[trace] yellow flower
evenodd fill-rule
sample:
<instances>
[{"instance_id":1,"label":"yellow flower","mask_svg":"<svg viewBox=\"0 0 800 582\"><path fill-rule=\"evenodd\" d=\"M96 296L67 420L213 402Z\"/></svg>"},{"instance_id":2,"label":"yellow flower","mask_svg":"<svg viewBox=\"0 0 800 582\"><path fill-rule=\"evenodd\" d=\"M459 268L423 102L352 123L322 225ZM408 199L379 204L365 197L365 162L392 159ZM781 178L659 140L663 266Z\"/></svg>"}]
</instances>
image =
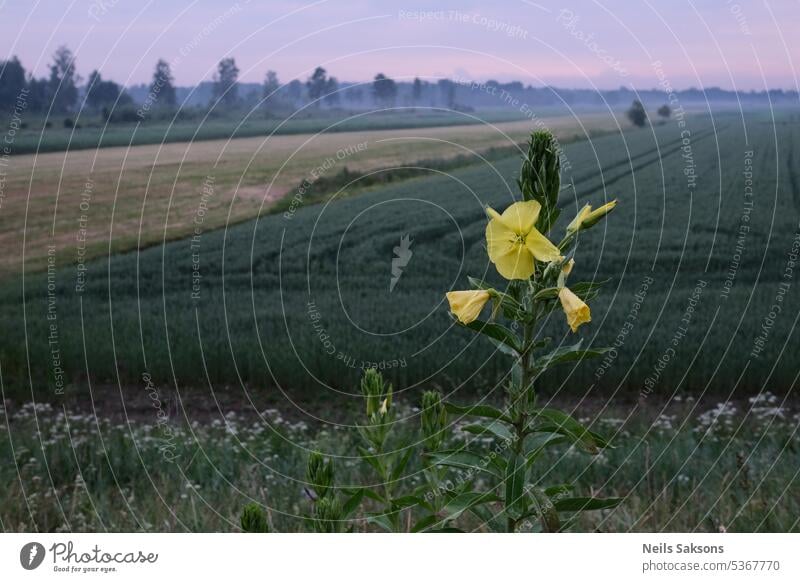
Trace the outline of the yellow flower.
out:
<instances>
[{"instance_id":1,"label":"yellow flower","mask_svg":"<svg viewBox=\"0 0 800 582\"><path fill-rule=\"evenodd\" d=\"M447 299L450 305L451 312L456 316L461 323L468 324L475 321L486 303L490 297L490 292L483 290L472 290L468 291L453 291L446 294Z\"/></svg>"},{"instance_id":2,"label":"yellow flower","mask_svg":"<svg viewBox=\"0 0 800 582\"><path fill-rule=\"evenodd\" d=\"M487 212L491 218L486 229L486 235L489 258L495 265L499 273L506 279L528 279L535 271L535 260L550 262L561 258L561 253L557 247L535 228L541 208L538 201L526 201L512 204L501 215L492 209L487 207Z\"/></svg>"},{"instance_id":3,"label":"yellow flower","mask_svg":"<svg viewBox=\"0 0 800 582\"><path fill-rule=\"evenodd\" d=\"M579 326L583 324L591 321L591 315L589 306L571 291L567 287L563 287L559 291L558 295L563 309L566 315L568 324L573 332L576 332Z\"/></svg>"},{"instance_id":4,"label":"yellow flower","mask_svg":"<svg viewBox=\"0 0 800 582\"><path fill-rule=\"evenodd\" d=\"M579 230L591 227L615 208L618 200L614 200L593 211L590 204L585 205L578 213L571 223L567 227L567 233L577 232Z\"/></svg>"}]
</instances>

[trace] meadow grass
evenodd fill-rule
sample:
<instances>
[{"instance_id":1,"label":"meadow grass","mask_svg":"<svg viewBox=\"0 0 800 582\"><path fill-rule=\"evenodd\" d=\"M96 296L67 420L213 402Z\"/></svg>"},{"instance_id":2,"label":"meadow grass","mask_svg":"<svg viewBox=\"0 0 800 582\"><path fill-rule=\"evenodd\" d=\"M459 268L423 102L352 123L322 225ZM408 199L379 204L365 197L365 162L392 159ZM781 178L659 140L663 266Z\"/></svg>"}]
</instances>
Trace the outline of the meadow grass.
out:
<instances>
[{"instance_id":1,"label":"meadow grass","mask_svg":"<svg viewBox=\"0 0 800 582\"><path fill-rule=\"evenodd\" d=\"M191 411L159 418L155 407L117 421L41 404L5 409L0 430L0 526L5 531L238 531L241 507L253 501L267 508L273 531L307 531L310 502L304 492L307 451L311 445L334 457L338 486L369 484L366 471L357 457L355 430L347 420L311 424L286 418L275 408L249 413L221 408L209 417L194 417ZM585 513L569 527L571 531L642 531L753 532L798 531L800 446L797 433L800 416L796 407L767 392L749 400L713 404L678 398L663 404L648 403L607 408L591 428L611 437L615 448L593 457L563 448L537 463L543 484L574 482L578 495L623 496L625 501L613 510ZM398 439L411 443L419 421L416 408L405 406L398 418ZM486 442L457 428L464 422L450 417L455 432L450 445L488 452ZM422 482L418 455L397 490L411 490ZM365 517L366 504L350 524L355 531L375 531ZM485 531L485 525L473 519L463 519L462 526L472 531ZM472 476L478 489L491 490L497 483ZM445 480L456 482L466 476L452 469ZM571 404L579 414L586 406Z\"/></svg>"}]
</instances>

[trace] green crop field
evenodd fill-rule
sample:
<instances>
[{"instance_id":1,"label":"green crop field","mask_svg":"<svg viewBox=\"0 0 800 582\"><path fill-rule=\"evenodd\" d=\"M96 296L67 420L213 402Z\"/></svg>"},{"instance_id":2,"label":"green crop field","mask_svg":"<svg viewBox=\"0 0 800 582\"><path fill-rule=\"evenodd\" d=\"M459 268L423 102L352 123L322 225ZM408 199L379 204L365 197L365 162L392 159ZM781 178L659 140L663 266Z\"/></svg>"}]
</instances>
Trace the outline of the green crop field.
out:
<instances>
[{"instance_id":1,"label":"green crop field","mask_svg":"<svg viewBox=\"0 0 800 582\"><path fill-rule=\"evenodd\" d=\"M367 131L335 131L337 124L318 134L281 135L48 153L0 158L0 245L6 252L0 254L0 279L11 273L46 269L52 245L58 266L82 260L153 245L194 235L198 213L202 212L202 229L207 231L274 211L281 198L307 180L318 186L345 186L357 173L368 174L389 167L393 172L376 174L390 180L401 168L429 160L436 166L459 165L497 148L509 150L526 139L532 123L528 121L380 130L380 119ZM573 139L589 132L612 131L618 124L612 115L595 113L575 118L566 116L539 119L562 139ZM306 192L309 204L320 197L316 193ZM376 116L363 116L363 123Z\"/></svg>"},{"instance_id":2,"label":"green crop field","mask_svg":"<svg viewBox=\"0 0 800 582\"><path fill-rule=\"evenodd\" d=\"M180 241L91 263L85 273L72 266L25 278L24 308L21 279L6 283L0 296L0 323L4 331L0 352L4 383L30 392L28 377L40 395L83 394L87 382L137 384L146 371L160 384L238 390L243 386L293 395L324 395L329 406L346 401L363 366L377 366L404 391L436 384L448 392L463 388L491 391L508 370L510 362L451 324L444 301L444 291L465 287L467 274L503 284L484 256L484 204L502 208L518 195L513 180L519 160L511 158L493 164L477 165L442 175L436 172L347 199L270 216ZM551 376L538 388L546 393L593 394L605 397L747 392L767 388L782 394L795 384L798 300L792 277L798 248L800 126L797 115L785 114L773 124L766 115L688 118L684 129L673 121L650 130L637 130L566 145L561 230L580 204L619 198L619 208L610 219L579 242L581 259L572 278L608 281L606 293L593 306L593 323L565 340L617 347L604 360L581 364ZM393 249L408 235L413 255L391 287ZM563 315L554 314L553 329L561 335Z\"/></svg>"}]
</instances>

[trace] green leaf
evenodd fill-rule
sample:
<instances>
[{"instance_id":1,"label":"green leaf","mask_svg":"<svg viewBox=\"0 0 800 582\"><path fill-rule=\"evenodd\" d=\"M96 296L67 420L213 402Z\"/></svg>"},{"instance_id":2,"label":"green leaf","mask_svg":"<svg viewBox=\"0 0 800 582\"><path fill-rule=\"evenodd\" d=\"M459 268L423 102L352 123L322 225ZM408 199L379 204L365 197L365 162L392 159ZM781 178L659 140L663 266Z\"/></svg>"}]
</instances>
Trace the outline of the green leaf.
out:
<instances>
[{"instance_id":1,"label":"green leaf","mask_svg":"<svg viewBox=\"0 0 800 582\"><path fill-rule=\"evenodd\" d=\"M538 301L553 299L557 298L559 291L559 287L549 287L541 290L534 295L533 300Z\"/></svg>"},{"instance_id":2,"label":"green leaf","mask_svg":"<svg viewBox=\"0 0 800 582\"><path fill-rule=\"evenodd\" d=\"M404 470L408 463L415 449L409 446L407 450L399 460L392 470L391 476L391 480L394 481L398 480L402 475Z\"/></svg>"},{"instance_id":3,"label":"green leaf","mask_svg":"<svg viewBox=\"0 0 800 582\"><path fill-rule=\"evenodd\" d=\"M535 410L527 432L557 433L567 437L574 443L591 454L597 454L601 448L610 448L609 444L604 438L588 429L570 416L556 409L543 408Z\"/></svg>"},{"instance_id":4,"label":"green leaf","mask_svg":"<svg viewBox=\"0 0 800 582\"><path fill-rule=\"evenodd\" d=\"M464 492L451 499L443 508L447 520L453 520L457 518L464 512L477 505L493 502L501 501L501 499L495 495L490 493L468 492Z\"/></svg>"},{"instance_id":5,"label":"green leaf","mask_svg":"<svg viewBox=\"0 0 800 582\"><path fill-rule=\"evenodd\" d=\"M356 487L354 488L339 488L344 494L352 496L357 494L360 490L364 496L374 500L381 503L385 503L385 499L380 495L371 489L367 488Z\"/></svg>"},{"instance_id":6,"label":"green leaf","mask_svg":"<svg viewBox=\"0 0 800 582\"><path fill-rule=\"evenodd\" d=\"M481 424L473 424L462 427L462 430L469 433L481 436L489 433L505 441L510 441L514 439L514 437L510 429L499 421L497 421L487 425Z\"/></svg>"},{"instance_id":7,"label":"green leaf","mask_svg":"<svg viewBox=\"0 0 800 582\"><path fill-rule=\"evenodd\" d=\"M534 507L534 514L539 518L543 531L548 532L559 532L560 524L558 513L553 503L544 491L538 488L531 489L531 496Z\"/></svg>"},{"instance_id":8,"label":"green leaf","mask_svg":"<svg viewBox=\"0 0 800 582\"><path fill-rule=\"evenodd\" d=\"M509 458L506 470L505 485L505 497L506 509L512 517L518 517L524 514L526 509L524 490L527 472L526 465L523 458L512 452Z\"/></svg>"},{"instance_id":9,"label":"green leaf","mask_svg":"<svg viewBox=\"0 0 800 582\"><path fill-rule=\"evenodd\" d=\"M446 402L445 406L448 412L461 415L476 416L495 419L503 421L503 422L512 423L511 418L504 412L496 408L489 405L481 405L461 406Z\"/></svg>"},{"instance_id":10,"label":"green leaf","mask_svg":"<svg viewBox=\"0 0 800 582\"><path fill-rule=\"evenodd\" d=\"M375 455L371 453L366 449L359 446L357 451L360 453L362 460L366 461L370 465L374 468L379 475L383 476L383 467L379 459Z\"/></svg>"},{"instance_id":11,"label":"green leaf","mask_svg":"<svg viewBox=\"0 0 800 582\"><path fill-rule=\"evenodd\" d=\"M549 487L544 490L545 494L549 497L555 502L554 497L560 497L570 493L574 490L574 486L570 484L562 484Z\"/></svg>"},{"instance_id":12,"label":"green leaf","mask_svg":"<svg viewBox=\"0 0 800 582\"><path fill-rule=\"evenodd\" d=\"M500 519L501 514L495 515L490 508L484 505L474 505L468 511L478 519L492 531L498 533L505 532L505 519Z\"/></svg>"},{"instance_id":13,"label":"green leaf","mask_svg":"<svg viewBox=\"0 0 800 582\"><path fill-rule=\"evenodd\" d=\"M417 521L411 529L411 533L417 533L432 527L440 522L439 516L435 515L429 515Z\"/></svg>"},{"instance_id":14,"label":"green leaf","mask_svg":"<svg viewBox=\"0 0 800 582\"><path fill-rule=\"evenodd\" d=\"M580 299L587 303L597 296L601 287L608 283L611 279L607 279L602 281L586 282L581 282L568 286Z\"/></svg>"},{"instance_id":15,"label":"green leaf","mask_svg":"<svg viewBox=\"0 0 800 582\"><path fill-rule=\"evenodd\" d=\"M456 468L488 473L500 479L504 475L503 467L498 466L497 460L499 457L492 459L486 454L480 454L463 449L458 450L442 451L428 454L435 464L441 466L447 466Z\"/></svg>"},{"instance_id":16,"label":"green leaf","mask_svg":"<svg viewBox=\"0 0 800 582\"><path fill-rule=\"evenodd\" d=\"M533 373L540 373L555 365L601 356L608 352L610 348L593 348L581 349L582 339L573 346L560 347L548 354L540 356L534 361L532 368Z\"/></svg>"},{"instance_id":17,"label":"green leaf","mask_svg":"<svg viewBox=\"0 0 800 582\"><path fill-rule=\"evenodd\" d=\"M377 525L383 529L389 532L394 532L394 526L392 520L390 516L384 513L385 514L370 514L367 518L367 522Z\"/></svg>"},{"instance_id":18,"label":"green leaf","mask_svg":"<svg viewBox=\"0 0 800 582\"><path fill-rule=\"evenodd\" d=\"M578 497L555 500L554 505L557 511L575 512L607 509L614 508L622 502L624 498L604 498Z\"/></svg>"},{"instance_id":19,"label":"green leaf","mask_svg":"<svg viewBox=\"0 0 800 582\"><path fill-rule=\"evenodd\" d=\"M533 464L536 459L547 447L565 442L569 438L555 432L546 432L537 434L531 434L526 437L525 442L526 459L529 467Z\"/></svg>"},{"instance_id":20,"label":"green leaf","mask_svg":"<svg viewBox=\"0 0 800 582\"><path fill-rule=\"evenodd\" d=\"M468 324L463 324L468 328L478 333L484 334L495 342L501 350L512 355L518 355L521 351L516 334L509 329L503 326L498 324L476 320Z\"/></svg>"},{"instance_id":21,"label":"green leaf","mask_svg":"<svg viewBox=\"0 0 800 582\"><path fill-rule=\"evenodd\" d=\"M345 518L351 517L349 516L356 511L360 504L365 494L365 488L358 488L353 494L345 503L343 506L343 514Z\"/></svg>"},{"instance_id":22,"label":"green leaf","mask_svg":"<svg viewBox=\"0 0 800 582\"><path fill-rule=\"evenodd\" d=\"M395 511L404 509L410 507L422 507L430 511L431 509L430 505L422 498L414 495L408 495L392 499L392 507Z\"/></svg>"},{"instance_id":23,"label":"green leaf","mask_svg":"<svg viewBox=\"0 0 800 582\"><path fill-rule=\"evenodd\" d=\"M493 286L480 279L474 277L468 276L468 281L472 287L481 290L492 290Z\"/></svg>"}]
</instances>

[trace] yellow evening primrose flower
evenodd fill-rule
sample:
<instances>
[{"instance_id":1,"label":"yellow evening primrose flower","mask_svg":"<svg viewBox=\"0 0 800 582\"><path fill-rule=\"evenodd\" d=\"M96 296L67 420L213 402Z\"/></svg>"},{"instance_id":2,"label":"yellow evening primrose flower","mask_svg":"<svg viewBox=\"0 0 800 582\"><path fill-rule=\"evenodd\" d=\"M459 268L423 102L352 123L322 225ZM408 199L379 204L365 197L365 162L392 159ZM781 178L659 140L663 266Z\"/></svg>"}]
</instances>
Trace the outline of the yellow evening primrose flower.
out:
<instances>
[{"instance_id":1,"label":"yellow evening primrose flower","mask_svg":"<svg viewBox=\"0 0 800 582\"><path fill-rule=\"evenodd\" d=\"M491 218L486 229L486 235L489 258L495 265L499 273L506 279L528 279L534 273L536 260L547 262L555 261L561 257L561 252L557 247L535 228L541 208L540 202L535 201L515 202L505 210L502 215L487 207L487 212Z\"/></svg>"},{"instance_id":2,"label":"yellow evening primrose flower","mask_svg":"<svg viewBox=\"0 0 800 582\"><path fill-rule=\"evenodd\" d=\"M591 321L591 315L589 306L584 302L570 290L566 287L562 287L559 291L558 295L563 309L566 315L568 324L573 332L576 332L579 326L583 324Z\"/></svg>"},{"instance_id":3,"label":"yellow evening primrose flower","mask_svg":"<svg viewBox=\"0 0 800 582\"><path fill-rule=\"evenodd\" d=\"M603 217L614 209L618 200L614 200L594 210L593 211L590 204L585 205L578 213L571 223L567 227L567 233L575 232L583 228L588 228L594 225Z\"/></svg>"},{"instance_id":4,"label":"yellow evening primrose flower","mask_svg":"<svg viewBox=\"0 0 800 582\"><path fill-rule=\"evenodd\" d=\"M461 323L468 324L476 320L484 306L490 297L490 292L483 290L470 290L466 291L452 291L447 293L446 296L449 303L451 312L456 316Z\"/></svg>"}]
</instances>

